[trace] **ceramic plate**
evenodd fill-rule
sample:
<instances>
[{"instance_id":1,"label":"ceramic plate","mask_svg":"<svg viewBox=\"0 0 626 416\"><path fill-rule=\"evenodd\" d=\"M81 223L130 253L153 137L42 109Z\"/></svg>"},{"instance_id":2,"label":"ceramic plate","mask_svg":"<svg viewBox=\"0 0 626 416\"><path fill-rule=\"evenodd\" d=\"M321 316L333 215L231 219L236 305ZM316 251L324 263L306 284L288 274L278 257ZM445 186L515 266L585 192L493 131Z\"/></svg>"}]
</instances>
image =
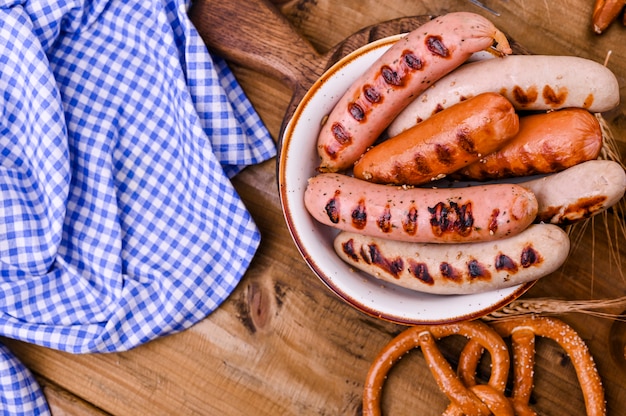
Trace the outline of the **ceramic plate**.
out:
<instances>
[{"instance_id":1,"label":"ceramic plate","mask_svg":"<svg viewBox=\"0 0 626 416\"><path fill-rule=\"evenodd\" d=\"M335 254L332 244L336 231L319 223L310 216L304 205L303 197L308 179L316 174L316 168L319 164L316 143L321 121L329 112L347 88L394 43L403 35L399 35L380 40L362 47L337 63L324 74L308 92L298 107L283 134L278 168L280 194L284 215L292 237L302 256L313 271L329 289L349 304L367 314L402 324L426 324L450 322L478 318L504 306L520 296L532 286L533 282L500 290L468 295L434 295L408 290L379 280L351 268Z\"/></svg>"}]
</instances>

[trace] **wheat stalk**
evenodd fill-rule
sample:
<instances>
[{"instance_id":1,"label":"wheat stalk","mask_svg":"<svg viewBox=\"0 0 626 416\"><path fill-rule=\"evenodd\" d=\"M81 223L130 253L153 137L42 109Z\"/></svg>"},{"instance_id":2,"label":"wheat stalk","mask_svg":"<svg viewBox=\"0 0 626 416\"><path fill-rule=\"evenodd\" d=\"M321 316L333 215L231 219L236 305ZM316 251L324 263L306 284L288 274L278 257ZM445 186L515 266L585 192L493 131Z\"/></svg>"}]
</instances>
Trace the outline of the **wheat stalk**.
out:
<instances>
[{"instance_id":1,"label":"wheat stalk","mask_svg":"<svg viewBox=\"0 0 626 416\"><path fill-rule=\"evenodd\" d=\"M610 308L621 308L620 310L626 309L626 296L617 298L612 299L590 300L568 300L548 298L518 299L497 311L485 316L481 319L488 321L511 319L526 316L530 316L539 314L546 315L555 315L569 313L581 313L597 317L622 321L626 322L626 315L603 311Z\"/></svg>"}]
</instances>

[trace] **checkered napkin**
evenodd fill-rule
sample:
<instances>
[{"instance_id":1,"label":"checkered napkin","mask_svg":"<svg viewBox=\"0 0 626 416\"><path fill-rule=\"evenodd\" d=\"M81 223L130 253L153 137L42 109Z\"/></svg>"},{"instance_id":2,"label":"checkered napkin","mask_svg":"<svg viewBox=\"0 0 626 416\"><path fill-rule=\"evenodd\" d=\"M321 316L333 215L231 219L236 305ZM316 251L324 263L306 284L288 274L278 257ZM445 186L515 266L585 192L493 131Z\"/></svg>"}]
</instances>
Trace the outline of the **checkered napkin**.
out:
<instances>
[{"instance_id":1,"label":"checkered napkin","mask_svg":"<svg viewBox=\"0 0 626 416\"><path fill-rule=\"evenodd\" d=\"M189 3L184 0L0 0L0 335L74 353L123 351L163 335L183 330L210 314L232 291L245 272L260 242L259 232L229 179L244 167L275 156L275 144L223 61L210 56L186 14ZM0 350L0 405L5 414L48 414L47 404L31 374L4 346Z\"/></svg>"}]
</instances>

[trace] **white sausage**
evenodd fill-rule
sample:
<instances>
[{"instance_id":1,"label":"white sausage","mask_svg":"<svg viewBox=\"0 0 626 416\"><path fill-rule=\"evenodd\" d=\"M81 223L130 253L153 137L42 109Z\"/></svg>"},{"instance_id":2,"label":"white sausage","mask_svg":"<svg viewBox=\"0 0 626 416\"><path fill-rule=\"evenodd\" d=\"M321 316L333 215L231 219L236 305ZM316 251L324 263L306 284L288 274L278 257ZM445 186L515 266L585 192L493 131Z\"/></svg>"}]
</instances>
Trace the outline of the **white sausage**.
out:
<instances>
[{"instance_id":1,"label":"white sausage","mask_svg":"<svg viewBox=\"0 0 626 416\"><path fill-rule=\"evenodd\" d=\"M388 128L388 136L394 136L443 109L463 100L485 92L495 92L503 95L512 102L516 110L547 110L574 107L584 108L592 112L605 112L618 106L620 98L618 81L612 71L599 63L588 59L571 56L524 55L510 55L499 59L487 59L463 65L439 80L420 95L399 114Z\"/></svg>"},{"instance_id":2,"label":"white sausage","mask_svg":"<svg viewBox=\"0 0 626 416\"><path fill-rule=\"evenodd\" d=\"M539 207L537 217L538 221L556 224L567 224L587 218L602 212L619 202L626 192L626 173L618 162L607 160L591 160L569 168L561 172L537 179L520 183L518 184L532 191L537 198Z\"/></svg>"},{"instance_id":3,"label":"white sausage","mask_svg":"<svg viewBox=\"0 0 626 416\"><path fill-rule=\"evenodd\" d=\"M478 243L448 244L431 244L411 243L382 239L349 232L342 232L335 238L334 247L339 257L353 267L363 271L379 279L413 290L436 294L465 294L476 293L504 288L536 280L549 274L558 269L564 262L569 254L570 242L568 235L559 226L548 224L534 224L519 234L502 240Z\"/></svg>"}]
</instances>

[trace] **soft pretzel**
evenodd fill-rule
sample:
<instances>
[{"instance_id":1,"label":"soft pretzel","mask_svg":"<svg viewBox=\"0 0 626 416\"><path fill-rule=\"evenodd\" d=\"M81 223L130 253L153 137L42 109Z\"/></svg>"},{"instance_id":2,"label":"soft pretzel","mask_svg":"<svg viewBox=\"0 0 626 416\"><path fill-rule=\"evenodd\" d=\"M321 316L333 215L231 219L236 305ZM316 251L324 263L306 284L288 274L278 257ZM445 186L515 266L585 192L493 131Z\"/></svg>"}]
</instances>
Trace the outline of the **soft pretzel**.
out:
<instances>
[{"instance_id":1,"label":"soft pretzel","mask_svg":"<svg viewBox=\"0 0 626 416\"><path fill-rule=\"evenodd\" d=\"M512 394L510 399L517 416L537 416L537 413L528 405L533 387L533 381L535 341L534 333L527 331L517 331L512 334L512 354L514 359L513 376L513 383ZM457 370L460 378L466 386L472 386L476 384L475 377L476 369L485 349L477 342L470 340L463 349L460 356Z\"/></svg>"},{"instance_id":2,"label":"soft pretzel","mask_svg":"<svg viewBox=\"0 0 626 416\"><path fill-rule=\"evenodd\" d=\"M569 356L576 372L583 394L587 415L592 416L606 415L606 404L604 398L604 389L594 361L585 342L581 339L577 332L565 323L555 318L534 316L493 322L491 325L501 337L511 336L513 344L513 355L515 374L512 400L516 409L523 409L524 413L518 414L535 414L527 411L528 401L532 387L532 376L535 350L534 345L535 335L551 339L558 343Z\"/></svg>"},{"instance_id":3,"label":"soft pretzel","mask_svg":"<svg viewBox=\"0 0 626 416\"><path fill-rule=\"evenodd\" d=\"M536 416L536 412L528 405L533 388L533 377L535 358L535 337L539 336L552 339L562 347L571 359L582 389L588 416L607 415L603 387L593 359L585 343L573 329L559 319L544 317L523 317L493 322L489 325L479 321L464 322L455 324L411 327L401 333L383 348L371 366L366 379L363 401L363 415L379 416L383 384L390 369L402 356L414 348L420 347L431 371L441 389L452 401L442 416L463 415L503 415ZM468 341L461 352L456 374L437 347L436 340L451 335L464 335ZM475 377L477 366L485 350L491 355L492 371L487 384L477 384ZM510 365L508 349L504 339L510 336L513 359L513 384L511 398L504 395Z\"/></svg>"},{"instance_id":4,"label":"soft pretzel","mask_svg":"<svg viewBox=\"0 0 626 416\"><path fill-rule=\"evenodd\" d=\"M404 331L383 348L371 366L366 379L363 403L363 415L370 416L381 415L380 405L383 385L388 372L401 357L412 349L420 347L440 388L452 401L445 413L451 415L457 414L478 415L513 415L512 406L504 396L510 363L508 349L501 337L487 325L479 321L470 321L461 323L431 326L415 326ZM489 381L486 385L476 385L466 388L437 347L435 341L451 335L462 335L476 342L490 353L492 360L492 371Z\"/></svg>"}]
</instances>

